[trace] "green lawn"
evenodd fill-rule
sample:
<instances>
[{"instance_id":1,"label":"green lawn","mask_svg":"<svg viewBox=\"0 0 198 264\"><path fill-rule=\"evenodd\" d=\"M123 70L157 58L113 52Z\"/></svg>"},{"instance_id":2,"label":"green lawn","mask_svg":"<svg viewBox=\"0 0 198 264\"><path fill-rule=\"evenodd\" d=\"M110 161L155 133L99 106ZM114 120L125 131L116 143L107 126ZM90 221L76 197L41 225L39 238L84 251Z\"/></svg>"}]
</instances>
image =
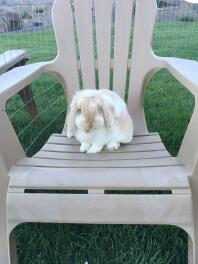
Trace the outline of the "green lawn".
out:
<instances>
[{"instance_id":1,"label":"green lawn","mask_svg":"<svg viewBox=\"0 0 198 264\"><path fill-rule=\"evenodd\" d=\"M177 227L160 226L96 225L69 225L47 224L25 224L16 228L18 247L19 264L84 264L86 260L91 264L169 264L187 264L187 235ZM168 72L162 70L153 77L146 90L144 103L147 122L150 131L159 131L163 141L171 154L176 156L193 109L194 99L181 84L174 79ZM66 102L62 88L52 76L45 74L32 83L33 91L40 114L39 120L32 123L18 95L14 96L7 104L7 111L23 146L29 156L36 152L46 141L52 132L61 132L64 122L66 110ZM193 23L158 23L155 32L153 46L156 54L167 56L175 56L198 60L198 34L192 30ZM19 33L6 36L0 36L0 52L10 49L23 48L31 53L31 62L53 59L56 53L56 47L53 33L50 29L45 32Z\"/></svg>"}]
</instances>

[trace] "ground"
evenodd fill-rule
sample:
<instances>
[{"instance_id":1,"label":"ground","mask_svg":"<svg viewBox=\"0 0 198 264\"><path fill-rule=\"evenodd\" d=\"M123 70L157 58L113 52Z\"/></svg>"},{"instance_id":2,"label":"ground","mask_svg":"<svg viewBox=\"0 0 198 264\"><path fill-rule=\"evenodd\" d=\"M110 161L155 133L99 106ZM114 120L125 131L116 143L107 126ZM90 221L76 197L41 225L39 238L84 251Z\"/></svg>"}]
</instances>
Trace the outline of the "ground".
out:
<instances>
[{"instance_id":1,"label":"ground","mask_svg":"<svg viewBox=\"0 0 198 264\"><path fill-rule=\"evenodd\" d=\"M25 224L16 228L19 264L84 264L86 261L90 264L181 264L187 264L187 235L177 227L163 226L95 225L69 225L47 224ZM194 99L185 88L166 71L162 70L153 77L145 92L144 104L147 123L150 131L159 131L163 141L172 155L176 155L180 145L194 106ZM61 87L54 78L45 74L32 83L35 98L41 115L37 122L30 122L30 118L24 108L19 96L14 97L7 103L7 111L14 126L21 142L28 155L35 153L44 143L52 132L61 132L65 117L66 103L63 91ZM161 55L197 59L198 55L197 48L198 36L191 30L194 25L189 22L185 23L170 24L158 23L155 33L153 46L156 53ZM54 58L56 51L55 41L51 29L43 32L20 33L1 37L0 51L17 47L27 49L31 54L31 62Z\"/></svg>"}]
</instances>

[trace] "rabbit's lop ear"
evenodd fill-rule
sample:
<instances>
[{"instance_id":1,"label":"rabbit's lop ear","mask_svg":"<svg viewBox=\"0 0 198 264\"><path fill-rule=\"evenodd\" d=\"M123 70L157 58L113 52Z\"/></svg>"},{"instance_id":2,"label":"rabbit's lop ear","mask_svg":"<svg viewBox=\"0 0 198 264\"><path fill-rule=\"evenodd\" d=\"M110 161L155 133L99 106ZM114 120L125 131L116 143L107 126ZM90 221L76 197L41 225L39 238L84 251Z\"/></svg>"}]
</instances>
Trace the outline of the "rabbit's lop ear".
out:
<instances>
[{"instance_id":1,"label":"rabbit's lop ear","mask_svg":"<svg viewBox=\"0 0 198 264\"><path fill-rule=\"evenodd\" d=\"M69 108L69 112L67 118L67 137L71 137L75 135L76 127L75 122L77 111L77 106L76 97L72 102Z\"/></svg>"},{"instance_id":2,"label":"rabbit's lop ear","mask_svg":"<svg viewBox=\"0 0 198 264\"><path fill-rule=\"evenodd\" d=\"M103 100L102 105L102 111L105 123L106 126L108 130L112 130L113 128L114 122L114 118L112 113L111 112L110 106L105 102Z\"/></svg>"}]
</instances>

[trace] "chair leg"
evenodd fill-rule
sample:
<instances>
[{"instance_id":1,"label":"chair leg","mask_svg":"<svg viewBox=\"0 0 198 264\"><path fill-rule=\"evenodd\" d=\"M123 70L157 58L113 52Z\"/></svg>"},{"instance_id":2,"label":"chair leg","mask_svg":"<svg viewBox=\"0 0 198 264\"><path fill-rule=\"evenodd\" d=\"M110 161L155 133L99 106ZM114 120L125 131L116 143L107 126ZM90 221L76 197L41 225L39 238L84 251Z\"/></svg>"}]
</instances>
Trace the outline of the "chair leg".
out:
<instances>
[{"instance_id":1,"label":"chair leg","mask_svg":"<svg viewBox=\"0 0 198 264\"><path fill-rule=\"evenodd\" d=\"M2 214L2 206L1 208L0 217L1 215L0 222L0 263L5 264L17 264L17 256L15 230L14 230L9 234L8 226L7 223L6 214L6 210L4 210L4 212L5 214Z\"/></svg>"},{"instance_id":2,"label":"chair leg","mask_svg":"<svg viewBox=\"0 0 198 264\"><path fill-rule=\"evenodd\" d=\"M24 104L25 104L28 111L32 119L32 120L39 121L37 120L38 118L38 113L36 103L33 96L31 85L27 85L23 90L19 91L19 94L21 98L22 99Z\"/></svg>"},{"instance_id":3,"label":"chair leg","mask_svg":"<svg viewBox=\"0 0 198 264\"><path fill-rule=\"evenodd\" d=\"M7 215L6 200L8 184L8 177L3 163L0 155L0 263L5 264L10 264L9 253L9 245L7 233Z\"/></svg>"},{"instance_id":4,"label":"chair leg","mask_svg":"<svg viewBox=\"0 0 198 264\"><path fill-rule=\"evenodd\" d=\"M3 196L3 189L1 193L0 191L0 263L5 264L10 264L9 249L9 244L7 228L7 223L6 206L6 202L5 193Z\"/></svg>"},{"instance_id":5,"label":"chair leg","mask_svg":"<svg viewBox=\"0 0 198 264\"><path fill-rule=\"evenodd\" d=\"M195 262L193 262L194 260L193 261L194 257L194 244L190 236L188 236L188 264L195 264Z\"/></svg>"},{"instance_id":6,"label":"chair leg","mask_svg":"<svg viewBox=\"0 0 198 264\"><path fill-rule=\"evenodd\" d=\"M196 223L195 225L195 238L193 242L193 252L192 256L193 254L193 259L192 263L194 264L197 264L198 262L198 229L196 227ZM190 264L191 264L191 262L189 262ZM197 224L198 226L198 223Z\"/></svg>"},{"instance_id":7,"label":"chair leg","mask_svg":"<svg viewBox=\"0 0 198 264\"><path fill-rule=\"evenodd\" d=\"M197 204L198 200L198 176L197 174L193 176L195 177L190 178L190 182L192 194L193 208L193 216L194 228L193 237L190 243L193 243L193 247L191 244L191 250L193 250L192 259L193 257L192 261L190 258L188 259L192 262L188 262L191 264L191 263L196 264L198 263L198 208ZM190 249L189 250L190 252Z\"/></svg>"},{"instance_id":8,"label":"chair leg","mask_svg":"<svg viewBox=\"0 0 198 264\"><path fill-rule=\"evenodd\" d=\"M9 243L7 237L6 221L5 220L7 219L1 219L0 224L0 257L1 263L8 264L10 264L9 251Z\"/></svg>"},{"instance_id":9,"label":"chair leg","mask_svg":"<svg viewBox=\"0 0 198 264\"><path fill-rule=\"evenodd\" d=\"M16 241L16 237L15 230L13 230L10 235L9 238L9 245L10 259L10 263L13 264L17 264L17 250Z\"/></svg>"}]
</instances>

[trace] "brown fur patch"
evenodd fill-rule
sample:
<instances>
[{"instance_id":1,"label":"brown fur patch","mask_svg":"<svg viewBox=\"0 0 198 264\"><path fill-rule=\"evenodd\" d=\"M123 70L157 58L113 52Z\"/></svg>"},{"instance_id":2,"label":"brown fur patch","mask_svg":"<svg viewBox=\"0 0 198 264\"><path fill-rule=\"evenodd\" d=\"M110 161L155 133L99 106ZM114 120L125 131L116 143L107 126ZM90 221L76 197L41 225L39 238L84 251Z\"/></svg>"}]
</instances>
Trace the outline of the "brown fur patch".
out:
<instances>
[{"instance_id":1,"label":"brown fur patch","mask_svg":"<svg viewBox=\"0 0 198 264\"><path fill-rule=\"evenodd\" d=\"M116 118L116 123L118 127L119 127L122 134L126 134L130 132L131 131L133 126L132 123L131 119L128 113L124 114L121 118L118 118L120 119Z\"/></svg>"},{"instance_id":2,"label":"brown fur patch","mask_svg":"<svg viewBox=\"0 0 198 264\"><path fill-rule=\"evenodd\" d=\"M80 108L84 116L85 116L86 122L84 125L84 130L88 132L94 127L95 122L95 118L99 113L100 102L99 102L98 98L94 97L83 97L79 104L80 106Z\"/></svg>"}]
</instances>

